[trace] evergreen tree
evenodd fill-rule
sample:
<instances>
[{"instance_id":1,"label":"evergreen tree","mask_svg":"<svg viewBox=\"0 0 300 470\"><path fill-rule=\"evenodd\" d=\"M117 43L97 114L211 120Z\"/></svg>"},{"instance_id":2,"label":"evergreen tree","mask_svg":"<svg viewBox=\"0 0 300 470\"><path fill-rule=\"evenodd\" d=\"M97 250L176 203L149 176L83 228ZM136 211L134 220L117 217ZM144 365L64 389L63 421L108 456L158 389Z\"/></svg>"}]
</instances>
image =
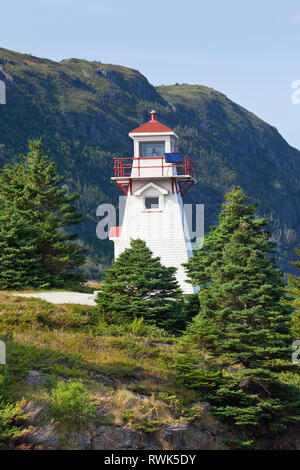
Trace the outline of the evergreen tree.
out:
<instances>
[{"instance_id":1,"label":"evergreen tree","mask_svg":"<svg viewBox=\"0 0 300 470\"><path fill-rule=\"evenodd\" d=\"M37 240L30 223L24 219L21 211L16 211L7 212L0 209L0 289L21 289L25 287L37 287L41 286L41 276L43 276L41 261L41 256L37 255L36 244Z\"/></svg>"},{"instance_id":2,"label":"evergreen tree","mask_svg":"<svg viewBox=\"0 0 300 470\"><path fill-rule=\"evenodd\" d=\"M0 284L1 288L23 288L29 286L37 287L48 286L62 286L66 282L77 279L72 272L83 262L83 251L75 242L77 235L64 230L81 222L81 218L72 203L79 195L75 193L69 195L67 187L63 186L64 180L58 176L55 163L50 159L48 154L43 154L42 143L38 141L29 141L29 152L26 156L20 155L21 161L14 165L7 165L0 172Z\"/></svg>"},{"instance_id":3,"label":"evergreen tree","mask_svg":"<svg viewBox=\"0 0 300 470\"><path fill-rule=\"evenodd\" d=\"M104 279L97 297L97 303L100 311L108 322L122 322L141 317L146 321L168 329L184 327L183 316L180 303L181 293L175 277L176 268L163 266L159 258L155 258L150 250L142 239L131 240L130 248L125 249L115 261L112 267L106 270Z\"/></svg>"},{"instance_id":4,"label":"evergreen tree","mask_svg":"<svg viewBox=\"0 0 300 470\"><path fill-rule=\"evenodd\" d=\"M294 297L293 303L294 311L292 315L292 332L295 340L300 340L300 276L290 274L288 275L289 285L289 291ZM300 269L300 260L298 260L290 263L298 269ZM297 255L300 256L300 249L295 249Z\"/></svg>"},{"instance_id":5,"label":"evergreen tree","mask_svg":"<svg viewBox=\"0 0 300 470\"><path fill-rule=\"evenodd\" d=\"M280 371L296 368L291 362L291 340L289 328L291 308L287 300L281 275L271 255L274 251L275 245L270 240L270 234L263 228L267 220L255 218L256 206L246 204L246 197L239 187L234 187L232 192L226 195L226 200L219 218L219 225L213 228L206 237L204 245L186 265L188 275L194 284L200 286L199 300L200 312L190 324L180 343L177 367L180 378L189 386L204 393L213 405L213 412L218 416L240 426L254 426L265 423L284 427L284 421L299 408L299 393L296 400L294 391L280 383L277 376Z\"/></svg>"}]
</instances>

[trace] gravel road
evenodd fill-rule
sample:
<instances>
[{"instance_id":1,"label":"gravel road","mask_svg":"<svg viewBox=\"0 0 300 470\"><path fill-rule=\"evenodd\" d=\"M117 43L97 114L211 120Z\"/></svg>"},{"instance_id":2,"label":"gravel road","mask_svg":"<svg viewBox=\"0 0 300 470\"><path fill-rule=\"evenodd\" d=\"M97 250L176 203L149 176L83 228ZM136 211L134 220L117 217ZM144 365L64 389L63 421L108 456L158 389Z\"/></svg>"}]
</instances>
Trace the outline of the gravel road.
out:
<instances>
[{"instance_id":1,"label":"gravel road","mask_svg":"<svg viewBox=\"0 0 300 470\"><path fill-rule=\"evenodd\" d=\"M42 299L54 304L77 304L94 306L96 305L95 300L96 293L92 294L79 293L75 292L41 292L39 293L13 294L15 295L25 297L29 297L27 298L33 297Z\"/></svg>"}]
</instances>

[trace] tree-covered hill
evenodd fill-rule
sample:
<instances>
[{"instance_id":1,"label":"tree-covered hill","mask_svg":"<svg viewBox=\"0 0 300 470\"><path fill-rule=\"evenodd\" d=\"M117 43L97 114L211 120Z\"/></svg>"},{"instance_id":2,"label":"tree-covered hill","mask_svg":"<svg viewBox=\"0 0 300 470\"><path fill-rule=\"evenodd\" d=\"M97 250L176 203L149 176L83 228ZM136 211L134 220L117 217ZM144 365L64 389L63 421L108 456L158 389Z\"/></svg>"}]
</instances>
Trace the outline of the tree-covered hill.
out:
<instances>
[{"instance_id":1,"label":"tree-covered hill","mask_svg":"<svg viewBox=\"0 0 300 470\"><path fill-rule=\"evenodd\" d=\"M299 221L297 213L300 202L299 182L300 168L300 152L288 145L276 129L213 89L194 85L178 85L154 87L137 71L125 67L75 59L64 60L59 63L15 52L0 48L0 79L5 81L7 89L7 105L0 105L0 166L15 159L17 154L27 152L27 139L42 137L45 147L49 149L55 158L61 173L66 173L69 189L79 191L78 209L87 217L80 231L80 237L89 254L86 270L90 277L97 278L101 270L111 262L113 248L111 242L98 240L96 236L96 207L103 202L117 203L120 192L110 180L113 169L113 155L132 155L132 145L127 132L149 119L149 111L154 107L158 114L158 119L174 129L180 138L179 150L190 155L195 163L198 184L193 187L186 200L205 204L205 219L206 229L216 221L223 194L234 184L239 184L253 200L259 200L261 214L269 217L273 233L280 248L280 264L285 269L289 269L288 258L294 257L294 246L299 244Z\"/></svg>"}]
</instances>

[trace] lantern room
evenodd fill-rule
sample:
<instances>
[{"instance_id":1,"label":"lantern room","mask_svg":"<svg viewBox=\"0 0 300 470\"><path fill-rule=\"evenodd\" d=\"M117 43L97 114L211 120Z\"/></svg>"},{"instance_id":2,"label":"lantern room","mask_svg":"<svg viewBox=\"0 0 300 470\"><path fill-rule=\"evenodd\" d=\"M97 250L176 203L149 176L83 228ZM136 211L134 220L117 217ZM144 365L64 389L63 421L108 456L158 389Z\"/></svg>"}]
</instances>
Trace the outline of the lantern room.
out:
<instances>
[{"instance_id":1,"label":"lantern room","mask_svg":"<svg viewBox=\"0 0 300 470\"><path fill-rule=\"evenodd\" d=\"M153 109L151 112L151 120L131 131L128 135L133 139L134 145L133 157L114 157L114 166L115 174L113 179L126 194L132 193L132 189L133 181L157 178L171 181L172 192L177 191L183 196L195 181L194 176L192 160L187 156L183 156L175 152L176 148L176 143L178 138L175 132L167 126L156 120L156 113Z\"/></svg>"},{"instance_id":2,"label":"lantern room","mask_svg":"<svg viewBox=\"0 0 300 470\"><path fill-rule=\"evenodd\" d=\"M175 132L163 124L156 120L156 111L152 110L151 113L151 120L131 131L128 135L134 140L134 158L143 158L160 157L165 155L165 153L170 153L175 151L176 143L178 137Z\"/></svg>"}]
</instances>

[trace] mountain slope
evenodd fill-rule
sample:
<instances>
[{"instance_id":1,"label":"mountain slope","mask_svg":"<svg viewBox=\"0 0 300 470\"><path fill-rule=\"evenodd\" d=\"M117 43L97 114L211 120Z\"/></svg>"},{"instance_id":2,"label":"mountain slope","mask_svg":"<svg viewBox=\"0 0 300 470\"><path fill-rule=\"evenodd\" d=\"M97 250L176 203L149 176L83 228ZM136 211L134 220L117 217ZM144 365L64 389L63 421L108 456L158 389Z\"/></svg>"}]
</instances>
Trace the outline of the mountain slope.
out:
<instances>
[{"instance_id":1,"label":"mountain slope","mask_svg":"<svg viewBox=\"0 0 300 470\"><path fill-rule=\"evenodd\" d=\"M101 202L118 203L119 192L110 179L113 169L113 155L132 155L132 145L128 135L129 131L149 119L149 110L155 107L160 121L173 128L179 136L179 150L190 155L194 160L198 182L189 193L186 200L205 204L205 221L206 229L216 221L223 195L233 184L240 184L253 200L258 200L260 214L269 216L274 237L280 246L280 264L285 269L290 269L288 259L292 257L295 244L299 244L299 223L297 212L300 202L299 188L300 152L289 146L276 129L233 102L221 93L203 86L177 85L154 88L138 71L119 66L76 59L70 59L57 62L0 49L0 79L5 81L7 88L7 105L0 105L0 165L13 160L15 155L26 152L26 138L42 137L46 148L50 149L62 173L66 173L68 186L80 192L78 207L86 215L86 221L80 232L80 237L89 252L89 257L86 270L90 277L97 277L99 272L111 262L113 248L111 242L97 240L95 232L97 219L94 212Z\"/></svg>"}]
</instances>

